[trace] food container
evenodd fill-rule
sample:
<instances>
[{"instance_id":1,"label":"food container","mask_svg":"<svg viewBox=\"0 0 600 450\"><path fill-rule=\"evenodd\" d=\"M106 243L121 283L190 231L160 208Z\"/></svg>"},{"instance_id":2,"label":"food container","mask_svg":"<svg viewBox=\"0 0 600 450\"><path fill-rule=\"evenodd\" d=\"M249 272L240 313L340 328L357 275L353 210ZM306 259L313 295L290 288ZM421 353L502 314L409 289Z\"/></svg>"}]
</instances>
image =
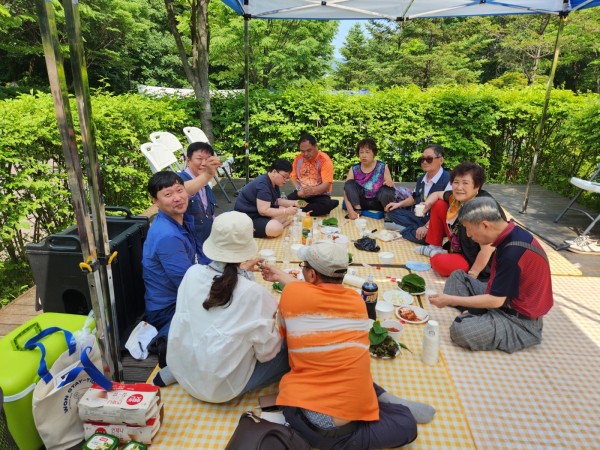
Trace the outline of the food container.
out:
<instances>
[{"instance_id":1,"label":"food container","mask_svg":"<svg viewBox=\"0 0 600 450\"><path fill-rule=\"evenodd\" d=\"M368 220L359 218L359 219L354 220L354 225L359 229L360 229L366 228L367 224L367 221Z\"/></svg>"},{"instance_id":2,"label":"food container","mask_svg":"<svg viewBox=\"0 0 600 450\"><path fill-rule=\"evenodd\" d=\"M388 335L398 343L403 332L403 325L399 321L391 319L382 321L380 325L388 330Z\"/></svg>"},{"instance_id":3,"label":"food container","mask_svg":"<svg viewBox=\"0 0 600 450\"><path fill-rule=\"evenodd\" d=\"M87 439L82 448L82 450L116 450L120 444L120 440L115 436L103 433L96 433Z\"/></svg>"},{"instance_id":4,"label":"food container","mask_svg":"<svg viewBox=\"0 0 600 450\"><path fill-rule=\"evenodd\" d=\"M394 259L394 254L390 252L381 252L378 254L379 258L379 259L382 264L389 264L393 263Z\"/></svg>"},{"instance_id":5,"label":"food container","mask_svg":"<svg viewBox=\"0 0 600 450\"><path fill-rule=\"evenodd\" d=\"M144 444L140 442L134 441L130 441L124 446L123 446L121 450L147 450L148 447Z\"/></svg>"},{"instance_id":6,"label":"food container","mask_svg":"<svg viewBox=\"0 0 600 450\"><path fill-rule=\"evenodd\" d=\"M292 244L291 247L292 255L293 259L297 260L298 258L298 250L304 246L301 244Z\"/></svg>"},{"instance_id":7,"label":"food container","mask_svg":"<svg viewBox=\"0 0 600 450\"><path fill-rule=\"evenodd\" d=\"M270 249L261 249L259 253L260 258L264 259L268 259L269 257L274 256L274 251Z\"/></svg>"},{"instance_id":8,"label":"food container","mask_svg":"<svg viewBox=\"0 0 600 450\"><path fill-rule=\"evenodd\" d=\"M393 317L394 305L386 301L378 301L375 308L376 312L377 318L380 322L384 321Z\"/></svg>"}]
</instances>

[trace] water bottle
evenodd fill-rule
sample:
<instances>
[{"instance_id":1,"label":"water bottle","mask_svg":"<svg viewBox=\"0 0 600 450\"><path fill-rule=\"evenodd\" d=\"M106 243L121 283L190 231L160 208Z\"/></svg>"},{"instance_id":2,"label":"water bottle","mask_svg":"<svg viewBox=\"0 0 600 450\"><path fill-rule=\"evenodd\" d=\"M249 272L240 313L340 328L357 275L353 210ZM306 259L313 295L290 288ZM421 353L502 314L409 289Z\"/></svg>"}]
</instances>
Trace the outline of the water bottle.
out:
<instances>
[{"instance_id":1,"label":"water bottle","mask_svg":"<svg viewBox=\"0 0 600 450\"><path fill-rule=\"evenodd\" d=\"M291 247L289 235L284 238L283 250L282 261L285 264L289 264L291 259Z\"/></svg>"},{"instance_id":2,"label":"water bottle","mask_svg":"<svg viewBox=\"0 0 600 450\"><path fill-rule=\"evenodd\" d=\"M294 244L299 243L301 242L300 235L300 230L298 221L296 216L295 214L292 220L292 224L290 225L290 229L288 235L291 236L291 243Z\"/></svg>"},{"instance_id":3,"label":"water bottle","mask_svg":"<svg viewBox=\"0 0 600 450\"><path fill-rule=\"evenodd\" d=\"M362 286L362 297L366 304L369 319L376 320L376 305L378 297L378 288L377 284L373 281L373 275L369 275L367 279Z\"/></svg>"},{"instance_id":4,"label":"water bottle","mask_svg":"<svg viewBox=\"0 0 600 450\"><path fill-rule=\"evenodd\" d=\"M423 363L429 365L433 365L437 364L439 358L440 344L440 339L439 326L438 322L434 320L430 320L427 324L425 328L423 337L422 354L421 358Z\"/></svg>"}]
</instances>

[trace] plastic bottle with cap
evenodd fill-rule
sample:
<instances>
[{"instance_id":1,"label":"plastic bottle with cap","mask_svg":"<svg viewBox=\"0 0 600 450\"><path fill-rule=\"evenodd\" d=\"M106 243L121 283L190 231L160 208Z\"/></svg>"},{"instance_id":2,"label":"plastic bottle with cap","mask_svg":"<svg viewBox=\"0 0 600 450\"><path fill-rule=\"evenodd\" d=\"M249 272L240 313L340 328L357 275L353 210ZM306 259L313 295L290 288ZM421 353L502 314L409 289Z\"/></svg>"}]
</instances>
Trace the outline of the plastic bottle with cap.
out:
<instances>
[{"instance_id":1,"label":"plastic bottle with cap","mask_svg":"<svg viewBox=\"0 0 600 450\"><path fill-rule=\"evenodd\" d=\"M376 320L376 305L378 297L378 287L374 280L373 275L369 275L367 279L363 284L361 289L362 293L363 300L365 301L367 309L369 319Z\"/></svg>"},{"instance_id":2,"label":"plastic bottle with cap","mask_svg":"<svg viewBox=\"0 0 600 450\"><path fill-rule=\"evenodd\" d=\"M311 244L307 244L307 238L309 234L312 230L312 225L313 221L309 213L305 213L307 214L302 218L302 244L306 245L310 245Z\"/></svg>"},{"instance_id":3,"label":"plastic bottle with cap","mask_svg":"<svg viewBox=\"0 0 600 450\"><path fill-rule=\"evenodd\" d=\"M290 263L291 257L291 245L289 236L286 236L284 239L282 257L282 261L285 265L286 264Z\"/></svg>"},{"instance_id":4,"label":"plastic bottle with cap","mask_svg":"<svg viewBox=\"0 0 600 450\"><path fill-rule=\"evenodd\" d=\"M423 337L422 354L421 358L423 363L429 365L433 365L437 364L439 358L440 344L440 339L439 326L438 322L434 320L430 320L425 327Z\"/></svg>"}]
</instances>

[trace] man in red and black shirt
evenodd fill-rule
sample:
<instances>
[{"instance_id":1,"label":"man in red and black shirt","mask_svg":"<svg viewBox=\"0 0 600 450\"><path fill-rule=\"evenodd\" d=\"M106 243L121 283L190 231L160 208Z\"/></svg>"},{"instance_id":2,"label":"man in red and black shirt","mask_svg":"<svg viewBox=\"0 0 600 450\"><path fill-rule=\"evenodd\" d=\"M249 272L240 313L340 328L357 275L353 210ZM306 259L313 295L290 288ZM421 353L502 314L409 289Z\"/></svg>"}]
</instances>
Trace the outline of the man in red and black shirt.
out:
<instances>
[{"instance_id":1,"label":"man in red and black shirt","mask_svg":"<svg viewBox=\"0 0 600 450\"><path fill-rule=\"evenodd\" d=\"M461 270L453 272L445 284L444 293L430 296L430 303L438 307L453 306L465 312L456 318L450 329L450 336L457 345L473 350L501 350L510 353L541 343L543 323L542 318L553 307L553 297L550 270L547 257L539 242L528 232L501 217L494 199L482 197L474 199L463 205L459 214L459 220L465 226L468 236L481 245L490 244L496 248L492 261L490 280L486 283L475 280Z\"/></svg>"}]
</instances>

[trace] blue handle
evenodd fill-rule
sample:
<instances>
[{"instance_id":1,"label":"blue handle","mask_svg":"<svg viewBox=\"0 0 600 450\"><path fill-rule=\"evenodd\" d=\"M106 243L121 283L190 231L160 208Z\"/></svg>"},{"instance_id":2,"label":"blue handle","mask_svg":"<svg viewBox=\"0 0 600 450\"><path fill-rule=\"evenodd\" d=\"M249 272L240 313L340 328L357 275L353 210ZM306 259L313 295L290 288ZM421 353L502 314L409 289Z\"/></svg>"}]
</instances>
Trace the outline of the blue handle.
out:
<instances>
[{"instance_id":1,"label":"blue handle","mask_svg":"<svg viewBox=\"0 0 600 450\"><path fill-rule=\"evenodd\" d=\"M25 344L25 348L32 350L37 346L41 352L40 364L38 370L38 375L47 383L51 381L52 377L47 367L46 358L46 350L43 344L39 341L47 336L57 332L63 332L68 346L69 354L70 355L74 353L76 349L76 342L71 332L67 330L57 327L49 327L30 339Z\"/></svg>"},{"instance_id":2,"label":"blue handle","mask_svg":"<svg viewBox=\"0 0 600 450\"><path fill-rule=\"evenodd\" d=\"M112 381L106 378L102 372L100 372L89 358L88 353L92 351L92 346L87 346L82 350L81 357L81 361L82 365L75 368L70 371L65 379L59 384L59 388L75 380L81 371L85 371L92 379L96 383L100 385L105 391L110 391L112 387Z\"/></svg>"}]
</instances>

